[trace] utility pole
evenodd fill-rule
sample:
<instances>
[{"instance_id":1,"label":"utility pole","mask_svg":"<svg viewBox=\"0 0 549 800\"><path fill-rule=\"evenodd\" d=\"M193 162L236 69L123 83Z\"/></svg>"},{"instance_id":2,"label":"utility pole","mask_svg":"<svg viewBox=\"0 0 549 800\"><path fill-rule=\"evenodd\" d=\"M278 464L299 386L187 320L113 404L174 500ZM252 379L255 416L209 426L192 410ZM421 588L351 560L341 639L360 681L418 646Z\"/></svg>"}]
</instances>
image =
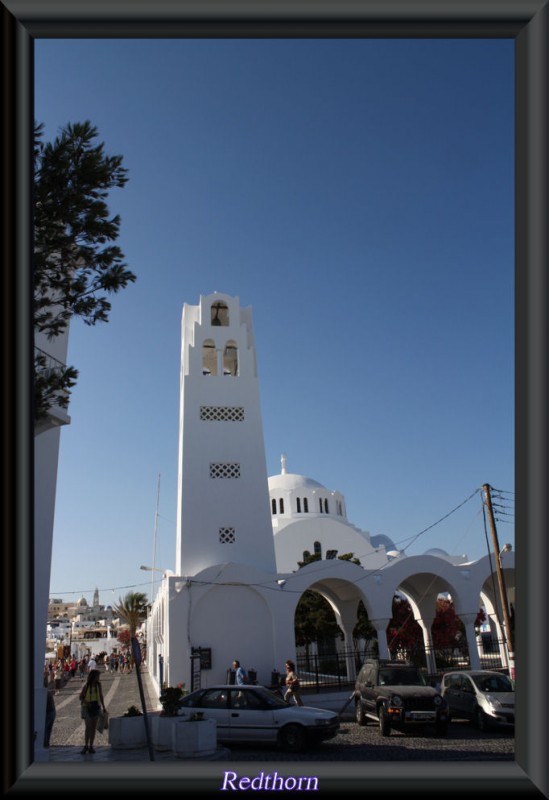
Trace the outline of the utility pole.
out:
<instances>
[{"instance_id":1,"label":"utility pole","mask_svg":"<svg viewBox=\"0 0 549 800\"><path fill-rule=\"evenodd\" d=\"M501 604L503 613L506 643L509 661L509 667L511 679L514 680L515 665L514 654L514 637L510 622L510 618L506 587L503 575L501 560L500 551L491 498L490 486L484 483L483 487L492 537Z\"/></svg>"}]
</instances>

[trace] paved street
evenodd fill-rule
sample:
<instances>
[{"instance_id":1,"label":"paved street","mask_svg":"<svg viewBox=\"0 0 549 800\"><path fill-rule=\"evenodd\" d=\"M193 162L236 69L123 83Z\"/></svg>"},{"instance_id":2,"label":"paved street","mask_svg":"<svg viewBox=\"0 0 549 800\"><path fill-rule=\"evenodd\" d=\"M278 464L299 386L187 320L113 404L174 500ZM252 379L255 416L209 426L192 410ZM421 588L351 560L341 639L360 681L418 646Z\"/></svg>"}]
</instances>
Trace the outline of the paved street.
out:
<instances>
[{"instance_id":1,"label":"paved street","mask_svg":"<svg viewBox=\"0 0 549 800\"><path fill-rule=\"evenodd\" d=\"M393 731L391 736L382 738L375 723L360 727L347 718L336 737L309 752L294 755L269 746L243 745L219 748L213 759L229 762L296 762L331 761L335 762L426 761L514 761L514 732L499 731L482 733L466 721L452 721L447 738L436 738L428 728L408 734ZM97 734L95 745L97 753L92 756L81 756L80 751L84 741L84 724L80 717L78 696L83 682L75 678L68 682L55 698L57 711L49 752L51 762L110 762L114 761L145 762L150 760L148 749L131 750L113 750L108 743L108 733ZM111 716L123 715L131 704L141 706L136 674L103 673L101 679L107 707ZM143 680L148 711L157 710L159 706L145 670ZM155 752L155 761L177 761L171 753Z\"/></svg>"}]
</instances>

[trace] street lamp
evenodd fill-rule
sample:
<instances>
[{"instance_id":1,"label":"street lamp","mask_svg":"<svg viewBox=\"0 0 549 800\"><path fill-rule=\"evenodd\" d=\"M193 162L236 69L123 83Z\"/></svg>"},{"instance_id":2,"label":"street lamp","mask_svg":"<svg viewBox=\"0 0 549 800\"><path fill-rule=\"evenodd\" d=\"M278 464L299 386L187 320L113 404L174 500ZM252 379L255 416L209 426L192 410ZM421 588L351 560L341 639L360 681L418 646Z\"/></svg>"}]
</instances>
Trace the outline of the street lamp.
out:
<instances>
[{"instance_id":1,"label":"street lamp","mask_svg":"<svg viewBox=\"0 0 549 800\"><path fill-rule=\"evenodd\" d=\"M145 565L141 565L140 568L140 570L149 571L164 571L159 568L147 566Z\"/></svg>"}]
</instances>

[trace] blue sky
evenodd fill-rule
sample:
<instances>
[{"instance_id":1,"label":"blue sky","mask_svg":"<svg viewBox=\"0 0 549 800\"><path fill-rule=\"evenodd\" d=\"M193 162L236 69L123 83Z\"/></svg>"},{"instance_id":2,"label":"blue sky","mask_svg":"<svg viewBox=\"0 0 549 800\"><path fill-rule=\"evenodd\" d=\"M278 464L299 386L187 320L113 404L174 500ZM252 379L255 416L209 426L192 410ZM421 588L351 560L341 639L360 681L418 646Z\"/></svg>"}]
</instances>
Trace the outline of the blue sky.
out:
<instances>
[{"instance_id":1,"label":"blue sky","mask_svg":"<svg viewBox=\"0 0 549 800\"><path fill-rule=\"evenodd\" d=\"M70 406L72 424L62 431L50 591L66 601L99 588L101 602L110 604L130 590L150 592L154 576L138 567L151 564L156 529L155 566L174 569L181 307L214 290L234 295L253 309L268 475L280 472L280 453L286 453L288 471L306 475L345 495L349 520L372 534L385 534L412 555L436 546L475 559L487 553L479 489L485 482L503 491L506 514L498 525L499 543L514 542L514 61L512 40L36 40L35 115L50 140L65 123L91 119L110 154L123 154L130 182L110 195L108 206L122 217L120 244L138 281L113 299L109 324L88 328L77 319L72 323L68 361L81 372Z\"/></svg>"}]
</instances>

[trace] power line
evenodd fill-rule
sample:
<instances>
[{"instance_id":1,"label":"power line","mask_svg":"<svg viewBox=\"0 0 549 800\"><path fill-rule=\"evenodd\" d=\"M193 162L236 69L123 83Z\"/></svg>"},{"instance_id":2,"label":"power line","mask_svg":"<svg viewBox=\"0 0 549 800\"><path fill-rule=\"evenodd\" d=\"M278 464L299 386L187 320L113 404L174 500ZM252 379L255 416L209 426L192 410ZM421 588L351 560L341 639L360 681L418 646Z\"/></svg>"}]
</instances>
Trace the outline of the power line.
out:
<instances>
[{"instance_id":1,"label":"power line","mask_svg":"<svg viewBox=\"0 0 549 800\"><path fill-rule=\"evenodd\" d=\"M402 553L423 535L441 523L461 508L481 491L480 487L472 492L468 497L450 511L436 521L413 536L402 539L394 544L400 544L407 541L410 542L402 549ZM238 585L252 587L257 586L261 586L265 588L272 588L264 584L255 584L242 582L234 583L236 582L221 583L213 581L204 581L194 580L185 576L193 583L203 585ZM96 588L90 589L73 590L62 592L50 592L48 596L53 597L64 595L82 595L86 593L94 592ZM133 589L148 585L144 583L99 589L100 592L117 591L124 589ZM366 577L376 574L388 566L390 562L368 572ZM378 552L354 555L360 560L375 556ZM506 492L509 494L515 494L511 492ZM160 582L160 579L154 582Z\"/></svg>"}]
</instances>

